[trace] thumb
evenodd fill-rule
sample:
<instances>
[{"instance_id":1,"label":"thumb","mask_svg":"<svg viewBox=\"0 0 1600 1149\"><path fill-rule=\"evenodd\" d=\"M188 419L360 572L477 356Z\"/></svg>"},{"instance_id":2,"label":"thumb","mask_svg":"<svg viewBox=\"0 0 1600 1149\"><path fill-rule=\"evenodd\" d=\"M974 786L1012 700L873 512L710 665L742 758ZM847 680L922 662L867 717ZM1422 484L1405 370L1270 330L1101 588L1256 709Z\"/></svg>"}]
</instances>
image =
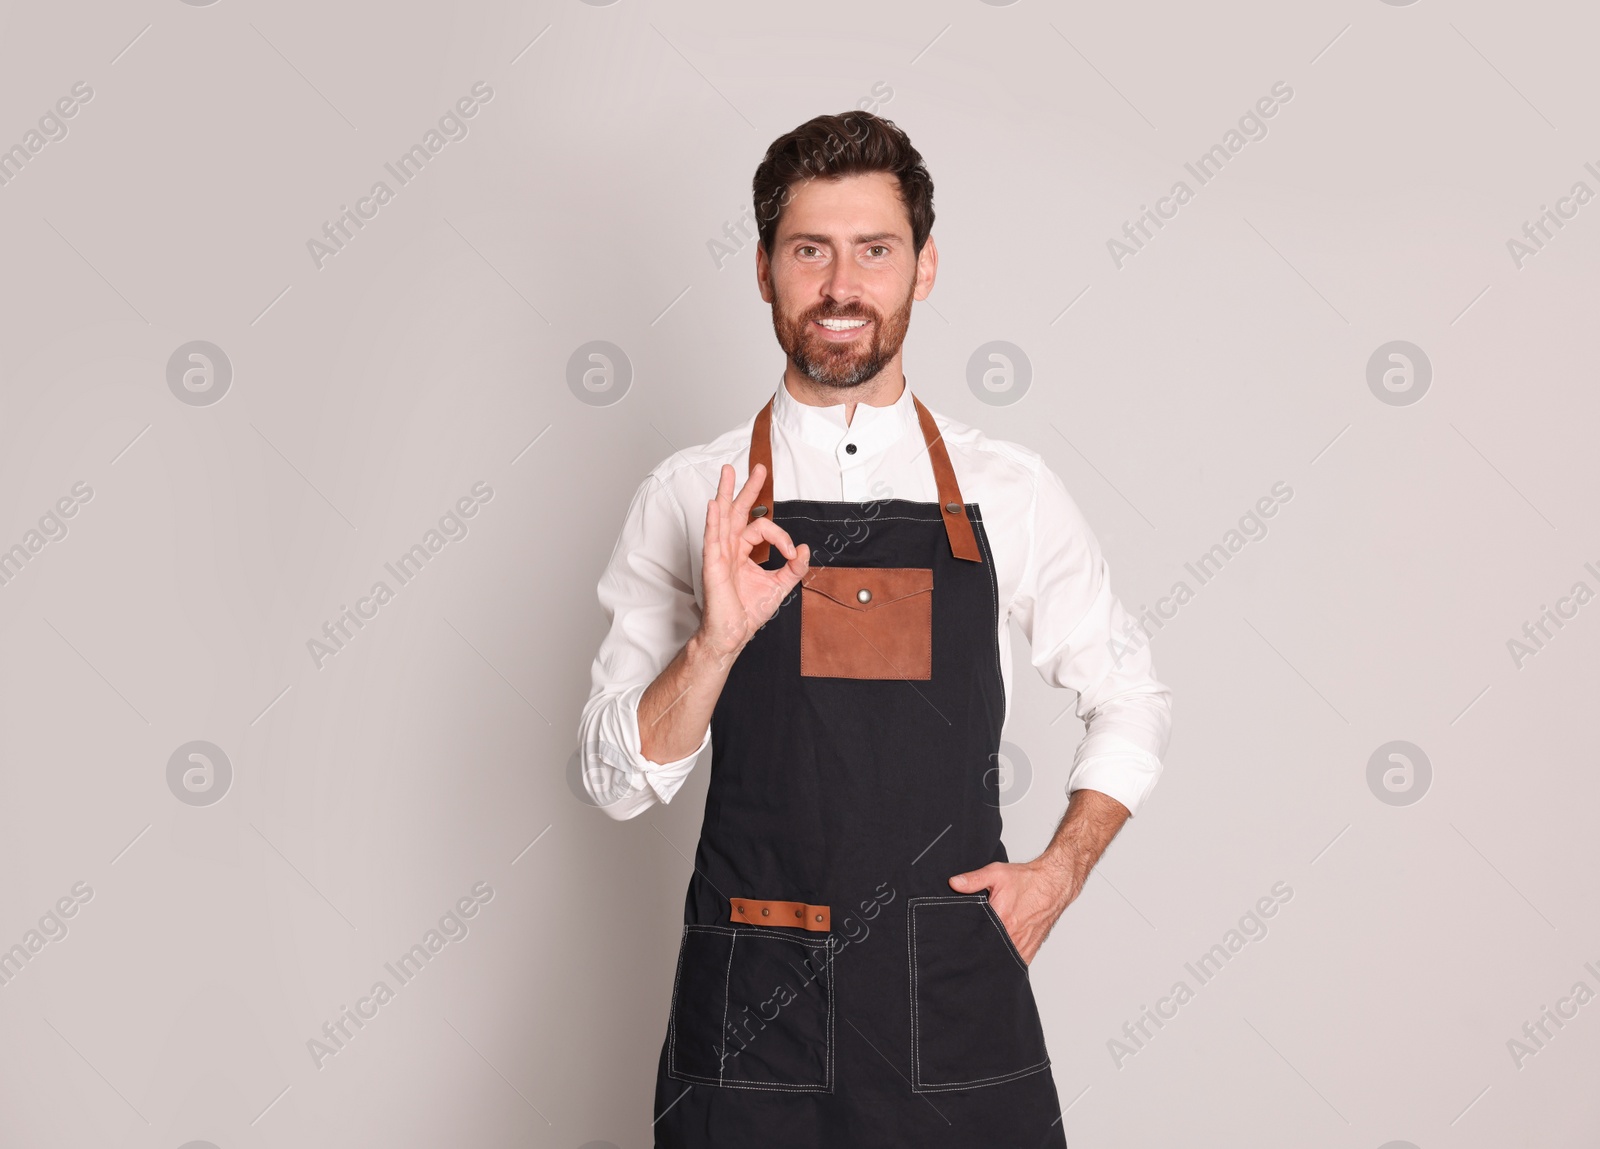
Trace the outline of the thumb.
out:
<instances>
[{"instance_id":1,"label":"thumb","mask_svg":"<svg viewBox=\"0 0 1600 1149\"><path fill-rule=\"evenodd\" d=\"M991 864L976 870L954 875L949 880L949 885L958 892L967 893L973 893L986 888L993 884L994 878L993 874L994 864Z\"/></svg>"}]
</instances>

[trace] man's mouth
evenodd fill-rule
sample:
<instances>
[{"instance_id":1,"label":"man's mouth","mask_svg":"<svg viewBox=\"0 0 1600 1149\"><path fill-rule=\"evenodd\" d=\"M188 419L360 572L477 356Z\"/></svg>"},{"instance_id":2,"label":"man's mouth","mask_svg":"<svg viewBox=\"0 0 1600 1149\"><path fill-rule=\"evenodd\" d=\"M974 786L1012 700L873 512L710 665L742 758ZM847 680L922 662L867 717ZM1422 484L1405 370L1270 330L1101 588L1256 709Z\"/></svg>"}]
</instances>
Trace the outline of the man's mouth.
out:
<instances>
[{"instance_id":1,"label":"man's mouth","mask_svg":"<svg viewBox=\"0 0 1600 1149\"><path fill-rule=\"evenodd\" d=\"M856 332L870 325L870 320L862 318L822 318L812 321L818 326L835 338L849 338Z\"/></svg>"}]
</instances>

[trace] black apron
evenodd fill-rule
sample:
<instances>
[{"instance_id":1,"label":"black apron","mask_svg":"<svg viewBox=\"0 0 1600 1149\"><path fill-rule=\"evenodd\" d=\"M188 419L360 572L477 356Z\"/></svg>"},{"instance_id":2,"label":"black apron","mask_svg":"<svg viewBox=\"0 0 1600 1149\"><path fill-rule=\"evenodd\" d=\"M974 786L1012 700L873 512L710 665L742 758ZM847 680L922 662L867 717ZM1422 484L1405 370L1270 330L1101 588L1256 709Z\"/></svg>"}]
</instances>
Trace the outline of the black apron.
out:
<instances>
[{"instance_id":1,"label":"black apron","mask_svg":"<svg viewBox=\"0 0 1600 1149\"><path fill-rule=\"evenodd\" d=\"M869 503L772 499L769 401L754 422L749 463L768 467L757 516L766 508L796 542L810 544L812 569L736 659L712 716L712 770L657 1077L654 1132L657 1149L942 1146L993 1149L1066 1149L1058 1099L1026 966L984 894L958 895L947 882L955 874L1006 859L995 772L1005 704L999 659L997 581L979 506L964 502L932 415L912 396L940 493L937 504L891 498ZM751 556L768 570L783 566L783 556L763 541Z\"/></svg>"}]
</instances>

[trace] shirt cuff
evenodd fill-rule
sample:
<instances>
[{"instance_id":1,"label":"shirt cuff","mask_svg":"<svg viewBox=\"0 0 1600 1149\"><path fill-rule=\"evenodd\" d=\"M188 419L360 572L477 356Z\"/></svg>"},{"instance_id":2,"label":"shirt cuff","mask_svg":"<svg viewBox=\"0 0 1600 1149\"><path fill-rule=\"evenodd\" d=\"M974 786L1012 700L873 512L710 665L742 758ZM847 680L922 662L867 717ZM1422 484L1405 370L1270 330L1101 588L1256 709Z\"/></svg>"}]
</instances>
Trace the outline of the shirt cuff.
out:
<instances>
[{"instance_id":1,"label":"shirt cuff","mask_svg":"<svg viewBox=\"0 0 1600 1149\"><path fill-rule=\"evenodd\" d=\"M1070 776L1067 789L1069 794L1077 789L1091 789L1105 794L1122 803L1135 817L1157 783L1162 770L1161 759L1118 736L1102 733L1081 742Z\"/></svg>"}]
</instances>

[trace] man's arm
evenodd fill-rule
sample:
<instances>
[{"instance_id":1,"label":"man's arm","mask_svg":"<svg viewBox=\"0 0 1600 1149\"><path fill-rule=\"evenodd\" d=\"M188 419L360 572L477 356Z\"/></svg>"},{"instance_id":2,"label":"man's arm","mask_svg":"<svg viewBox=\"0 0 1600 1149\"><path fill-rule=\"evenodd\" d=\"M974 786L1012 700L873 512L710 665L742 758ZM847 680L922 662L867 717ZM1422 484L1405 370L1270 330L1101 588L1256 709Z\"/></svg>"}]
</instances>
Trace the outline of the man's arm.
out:
<instances>
[{"instance_id":1,"label":"man's arm","mask_svg":"<svg viewBox=\"0 0 1600 1149\"><path fill-rule=\"evenodd\" d=\"M765 469L758 463L736 498L734 467L722 465L717 493L706 505L702 574L706 603L700 627L640 698L639 723L642 751L649 759L671 760L702 741L733 661L808 569L809 547L796 548L788 534L767 516L751 520L748 512L760 494ZM789 560L783 568L768 572L749 559L753 545L765 537Z\"/></svg>"},{"instance_id":2,"label":"man's arm","mask_svg":"<svg viewBox=\"0 0 1600 1149\"><path fill-rule=\"evenodd\" d=\"M1076 753L1069 783L1070 803L1047 849L1030 863L995 863L950 879L951 887L966 894L989 888L990 900L1026 960L1030 962L1056 921L1082 890L1089 873L1126 820L1137 813L1159 776L1170 732L1170 690L1155 679L1147 637L1131 620L1110 590L1109 571L1093 533L1060 480L1040 461L1028 563L1011 607L1031 644L1033 663L1048 683L1078 691L1077 713L1085 722L1085 736Z\"/></svg>"},{"instance_id":3,"label":"man's arm","mask_svg":"<svg viewBox=\"0 0 1600 1149\"><path fill-rule=\"evenodd\" d=\"M698 750L708 732L710 719L737 651L730 653L712 647L701 632L697 631L676 654L659 676L650 683L638 701L637 716L642 755L653 762L667 763Z\"/></svg>"},{"instance_id":4,"label":"man's arm","mask_svg":"<svg viewBox=\"0 0 1600 1149\"><path fill-rule=\"evenodd\" d=\"M1035 860L1021 864L998 863L951 878L950 885L959 892L973 893L990 886L992 903L1026 962L1030 963L1060 916L1081 892L1094 865L1129 816L1128 808L1117 800L1095 790L1080 788L1071 793L1068 807L1047 849Z\"/></svg>"},{"instance_id":5,"label":"man's arm","mask_svg":"<svg viewBox=\"0 0 1600 1149\"><path fill-rule=\"evenodd\" d=\"M637 710L643 693L697 628L701 612L693 584L691 543L681 506L660 470L646 477L636 491L596 589L609 625L591 666L591 687L578 724L580 775L591 802L618 821L635 817L657 802L668 801L691 772L710 734L672 760L650 760L642 752Z\"/></svg>"},{"instance_id":6,"label":"man's arm","mask_svg":"<svg viewBox=\"0 0 1600 1149\"><path fill-rule=\"evenodd\" d=\"M787 533L766 517L751 521L748 511L758 497L765 472L758 467L735 498L733 466L722 466L717 494L707 502L702 550L702 579L706 600L697 626L650 684L606 689L601 682L604 667L644 662L650 655L640 647L642 631L682 627L684 609L692 609L693 589L674 569L669 556L649 551L649 486L642 488L601 585L602 603L612 610L612 628L595 663L595 685L581 723L580 740L585 787L606 812L617 819L632 818L658 800L669 801L709 739L709 721L734 659L808 568L809 548L795 548ZM764 538L789 559L784 567L768 572L749 560L750 550ZM651 573L647 579L622 577L620 568L641 567ZM650 618L666 610L667 618Z\"/></svg>"}]
</instances>

